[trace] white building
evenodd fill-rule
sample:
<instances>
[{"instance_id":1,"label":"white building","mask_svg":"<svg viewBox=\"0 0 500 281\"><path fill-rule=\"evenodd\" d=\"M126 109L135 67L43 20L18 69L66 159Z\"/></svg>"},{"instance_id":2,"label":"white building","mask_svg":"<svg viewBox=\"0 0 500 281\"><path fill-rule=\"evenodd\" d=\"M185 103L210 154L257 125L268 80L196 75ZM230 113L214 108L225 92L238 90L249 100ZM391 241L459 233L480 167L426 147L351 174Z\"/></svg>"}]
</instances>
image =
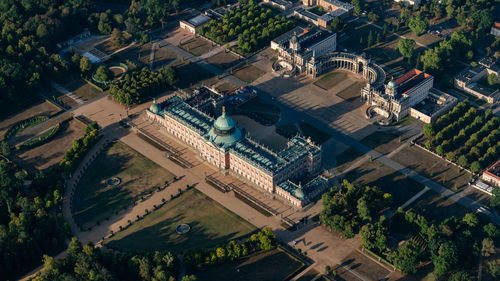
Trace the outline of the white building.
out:
<instances>
[{"instance_id":1,"label":"white building","mask_svg":"<svg viewBox=\"0 0 500 281\"><path fill-rule=\"evenodd\" d=\"M421 0L394 0L394 2L402 2L408 5L419 5L421 4Z\"/></svg>"},{"instance_id":2,"label":"white building","mask_svg":"<svg viewBox=\"0 0 500 281\"><path fill-rule=\"evenodd\" d=\"M280 9L284 11L288 10L288 9L292 8L293 4L291 1L283 0L263 0L263 2L279 8Z\"/></svg>"},{"instance_id":3,"label":"white building","mask_svg":"<svg viewBox=\"0 0 500 281\"><path fill-rule=\"evenodd\" d=\"M494 22L493 26L491 28L490 34L491 34L495 36L499 36L500 34L500 23L498 22Z\"/></svg>"},{"instance_id":4,"label":"white building","mask_svg":"<svg viewBox=\"0 0 500 281\"><path fill-rule=\"evenodd\" d=\"M201 27L206 24L212 19L208 16L203 14L200 14L186 21L182 19L179 23L180 27L188 31L193 34L197 34L200 27Z\"/></svg>"}]
</instances>

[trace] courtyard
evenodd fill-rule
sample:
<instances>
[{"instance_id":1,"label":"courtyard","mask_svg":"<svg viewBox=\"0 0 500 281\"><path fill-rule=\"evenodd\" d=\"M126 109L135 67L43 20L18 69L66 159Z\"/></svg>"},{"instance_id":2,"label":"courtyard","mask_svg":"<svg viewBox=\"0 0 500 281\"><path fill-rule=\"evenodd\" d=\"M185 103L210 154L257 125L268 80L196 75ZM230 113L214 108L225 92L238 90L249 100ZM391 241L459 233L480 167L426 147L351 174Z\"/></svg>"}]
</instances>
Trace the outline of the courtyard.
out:
<instances>
[{"instance_id":1,"label":"courtyard","mask_svg":"<svg viewBox=\"0 0 500 281\"><path fill-rule=\"evenodd\" d=\"M124 230L116 234L105 243L114 248L132 251L146 251L167 250L177 252L198 248L205 248L231 240L246 236L256 231L255 227L196 189L190 189L167 203ZM176 227L182 223L186 223L192 228L188 233L181 235L176 232Z\"/></svg>"},{"instance_id":2,"label":"courtyard","mask_svg":"<svg viewBox=\"0 0 500 281\"><path fill-rule=\"evenodd\" d=\"M92 163L86 171L76 187L73 205L73 215L76 222L85 228L91 227L95 224L108 218L132 204L140 197L174 179L174 174L162 168L141 154L121 142L117 141L110 144ZM117 178L121 182L117 185L108 185L107 181L112 178Z\"/></svg>"}]
</instances>

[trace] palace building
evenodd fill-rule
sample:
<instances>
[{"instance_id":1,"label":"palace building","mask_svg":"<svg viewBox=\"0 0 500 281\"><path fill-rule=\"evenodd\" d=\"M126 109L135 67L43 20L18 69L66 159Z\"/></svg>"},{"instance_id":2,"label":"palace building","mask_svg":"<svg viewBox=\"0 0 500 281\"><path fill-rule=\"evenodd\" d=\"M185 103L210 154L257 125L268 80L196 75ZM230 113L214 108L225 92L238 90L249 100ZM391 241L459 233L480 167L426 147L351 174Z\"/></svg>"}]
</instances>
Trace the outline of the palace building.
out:
<instances>
[{"instance_id":1,"label":"palace building","mask_svg":"<svg viewBox=\"0 0 500 281\"><path fill-rule=\"evenodd\" d=\"M321 166L321 147L314 144L308 139L296 136L289 140L286 148L278 152L273 151L251 139L234 121L231 117L227 115L223 106L221 115L215 119L203 111L192 105L191 99L184 99L178 96L173 96L160 103L154 102L146 112L149 119L159 124L169 133L194 148L202 158L219 169L227 171L245 179L266 192L276 195L284 201L300 209L327 188L326 181L323 177L319 176L302 187L289 181L308 175L314 176L320 172ZM198 100L195 104L205 104ZM217 98L212 101L216 103Z\"/></svg>"}]
</instances>

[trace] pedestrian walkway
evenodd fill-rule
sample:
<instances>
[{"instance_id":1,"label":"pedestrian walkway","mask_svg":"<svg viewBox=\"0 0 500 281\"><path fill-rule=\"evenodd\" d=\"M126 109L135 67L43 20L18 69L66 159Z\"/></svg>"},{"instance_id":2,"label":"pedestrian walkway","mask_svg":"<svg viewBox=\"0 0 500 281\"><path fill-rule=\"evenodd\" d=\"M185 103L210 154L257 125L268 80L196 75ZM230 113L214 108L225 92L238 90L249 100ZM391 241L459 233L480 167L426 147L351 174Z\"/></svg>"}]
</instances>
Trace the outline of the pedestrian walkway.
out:
<instances>
[{"instance_id":1,"label":"pedestrian walkway","mask_svg":"<svg viewBox=\"0 0 500 281\"><path fill-rule=\"evenodd\" d=\"M62 94L67 96L74 100L78 105L80 105L84 103L84 101L75 95L71 92L65 89L65 88L58 84L54 82L51 83L51 84L54 89L55 89Z\"/></svg>"}]
</instances>

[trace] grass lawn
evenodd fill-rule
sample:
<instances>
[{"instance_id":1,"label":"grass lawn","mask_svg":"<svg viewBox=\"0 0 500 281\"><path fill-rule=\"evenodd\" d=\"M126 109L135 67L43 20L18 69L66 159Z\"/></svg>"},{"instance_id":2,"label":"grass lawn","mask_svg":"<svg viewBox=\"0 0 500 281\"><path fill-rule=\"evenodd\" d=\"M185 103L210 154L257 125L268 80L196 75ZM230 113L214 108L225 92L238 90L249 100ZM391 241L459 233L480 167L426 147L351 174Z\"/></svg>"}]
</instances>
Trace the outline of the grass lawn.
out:
<instances>
[{"instance_id":1,"label":"grass lawn","mask_svg":"<svg viewBox=\"0 0 500 281\"><path fill-rule=\"evenodd\" d=\"M461 171L455 166L415 146L411 146L403 149L392 157L393 160L407 166L423 176L427 177L440 184L455 191L459 191L466 187L470 177L469 173L465 171Z\"/></svg>"},{"instance_id":2,"label":"grass lawn","mask_svg":"<svg viewBox=\"0 0 500 281\"><path fill-rule=\"evenodd\" d=\"M76 96L84 101L92 100L93 99L97 97L102 95L102 92L96 88L88 84L85 80L78 78L67 83L60 85L64 88L70 92L71 92Z\"/></svg>"},{"instance_id":3,"label":"grass lawn","mask_svg":"<svg viewBox=\"0 0 500 281\"><path fill-rule=\"evenodd\" d=\"M327 74L326 74L316 81L314 84L315 85L325 90L328 90L340 82L348 78L348 74L347 74L343 72L338 72L334 71Z\"/></svg>"},{"instance_id":4,"label":"grass lawn","mask_svg":"<svg viewBox=\"0 0 500 281\"><path fill-rule=\"evenodd\" d=\"M213 44L213 43L201 37L193 37L179 44L179 47L192 54L196 56L199 56L212 50L216 48Z\"/></svg>"},{"instance_id":5,"label":"grass lawn","mask_svg":"<svg viewBox=\"0 0 500 281\"><path fill-rule=\"evenodd\" d=\"M229 92L233 91L238 88L237 86L229 82L225 82L221 84L217 86L216 85L216 90L220 92Z\"/></svg>"},{"instance_id":6,"label":"grass lawn","mask_svg":"<svg viewBox=\"0 0 500 281\"><path fill-rule=\"evenodd\" d=\"M99 155L85 172L76 189L73 203L74 219L81 225L86 226L91 225L95 222L102 221L117 212L127 207L131 204L139 197L141 193L149 191L158 186L163 185L166 181L170 181L174 178L174 174L162 168L141 154L121 142L114 142ZM107 186L106 180L113 177L118 177L122 182L117 186Z\"/></svg>"},{"instance_id":7,"label":"grass lawn","mask_svg":"<svg viewBox=\"0 0 500 281\"><path fill-rule=\"evenodd\" d=\"M298 129L295 123L287 123L276 127L275 131L280 135L288 139L291 138L299 133Z\"/></svg>"},{"instance_id":8,"label":"grass lawn","mask_svg":"<svg viewBox=\"0 0 500 281\"><path fill-rule=\"evenodd\" d=\"M203 81L201 80L205 80L213 78L215 79L215 75L209 71L201 67L194 63L190 63L189 61L178 61L172 64L177 74L180 79L176 86L182 89L195 86Z\"/></svg>"},{"instance_id":9,"label":"grass lawn","mask_svg":"<svg viewBox=\"0 0 500 281\"><path fill-rule=\"evenodd\" d=\"M306 122L299 122L298 125L304 136L304 137L308 138L310 137L313 142L317 144L322 144L332 137L327 133L324 132L312 125Z\"/></svg>"},{"instance_id":10,"label":"grass lawn","mask_svg":"<svg viewBox=\"0 0 500 281\"><path fill-rule=\"evenodd\" d=\"M158 44L155 50L154 67L159 67L157 66L165 65L177 59L177 54L166 47L158 48Z\"/></svg>"},{"instance_id":11,"label":"grass lawn","mask_svg":"<svg viewBox=\"0 0 500 281\"><path fill-rule=\"evenodd\" d=\"M339 93L337 93L337 96L341 97L341 98L350 102L352 102L360 98L361 92L361 88L367 83L363 82L356 82L344 89Z\"/></svg>"},{"instance_id":12,"label":"grass lawn","mask_svg":"<svg viewBox=\"0 0 500 281\"><path fill-rule=\"evenodd\" d=\"M369 276L373 280L383 280L390 272L385 268L370 259L361 253L355 250L342 260L342 265L349 268L355 269L356 272L363 276ZM345 268L335 268L334 266L333 270L344 269Z\"/></svg>"},{"instance_id":13,"label":"grass lawn","mask_svg":"<svg viewBox=\"0 0 500 281\"><path fill-rule=\"evenodd\" d=\"M348 172L345 178L355 185L360 186L370 185L371 186L378 186L385 192L392 193L394 200L394 206L400 206L423 188L421 184L394 170L376 161L369 161L369 160L359 167Z\"/></svg>"},{"instance_id":14,"label":"grass lawn","mask_svg":"<svg viewBox=\"0 0 500 281\"><path fill-rule=\"evenodd\" d=\"M260 77L266 73L262 70L253 65L249 65L238 69L238 70L233 71L232 75L243 81L247 83L252 83L252 82Z\"/></svg>"},{"instance_id":15,"label":"grass lawn","mask_svg":"<svg viewBox=\"0 0 500 281\"><path fill-rule=\"evenodd\" d=\"M206 59L207 62L217 67L222 70L226 70L235 65L239 62L239 57L229 52L222 51Z\"/></svg>"},{"instance_id":16,"label":"grass lawn","mask_svg":"<svg viewBox=\"0 0 500 281\"><path fill-rule=\"evenodd\" d=\"M107 244L116 248L137 251L144 251L167 250L177 252L195 248L206 248L233 239L247 235L256 230L254 226L195 189L190 189L177 198L172 200L134 224L109 239ZM190 232L184 235L177 234L176 227L182 223L188 223L191 228Z\"/></svg>"},{"instance_id":17,"label":"grass lawn","mask_svg":"<svg viewBox=\"0 0 500 281\"><path fill-rule=\"evenodd\" d=\"M195 272L194 273L201 281L224 280L253 281L280 280L290 280L285 278L298 273L305 265L278 248L273 250L258 254L245 259L226 263ZM239 268L239 272L235 270Z\"/></svg>"},{"instance_id":18,"label":"grass lawn","mask_svg":"<svg viewBox=\"0 0 500 281\"><path fill-rule=\"evenodd\" d=\"M383 154L387 154L393 151L401 145L405 141L407 137L401 132L395 129L394 130L380 131L376 131L362 139L360 142L365 145Z\"/></svg>"},{"instance_id":19,"label":"grass lawn","mask_svg":"<svg viewBox=\"0 0 500 281\"><path fill-rule=\"evenodd\" d=\"M337 169L340 173L341 172L345 170L351 165L362 158L365 155L357 149L350 147L349 148L338 155L336 156L337 164Z\"/></svg>"},{"instance_id":20,"label":"grass lawn","mask_svg":"<svg viewBox=\"0 0 500 281\"><path fill-rule=\"evenodd\" d=\"M445 219L454 216L461 218L466 213L470 211L458 203L452 201L431 190L429 190L407 208L411 208L415 209L417 213L423 215L428 219L430 223L439 223Z\"/></svg>"},{"instance_id":21,"label":"grass lawn","mask_svg":"<svg viewBox=\"0 0 500 281\"><path fill-rule=\"evenodd\" d=\"M238 109L252 111L256 111L274 114L278 114L279 115L281 111L279 107L259 97L254 97L256 98L251 99L245 103L238 107L240 108Z\"/></svg>"}]
</instances>

